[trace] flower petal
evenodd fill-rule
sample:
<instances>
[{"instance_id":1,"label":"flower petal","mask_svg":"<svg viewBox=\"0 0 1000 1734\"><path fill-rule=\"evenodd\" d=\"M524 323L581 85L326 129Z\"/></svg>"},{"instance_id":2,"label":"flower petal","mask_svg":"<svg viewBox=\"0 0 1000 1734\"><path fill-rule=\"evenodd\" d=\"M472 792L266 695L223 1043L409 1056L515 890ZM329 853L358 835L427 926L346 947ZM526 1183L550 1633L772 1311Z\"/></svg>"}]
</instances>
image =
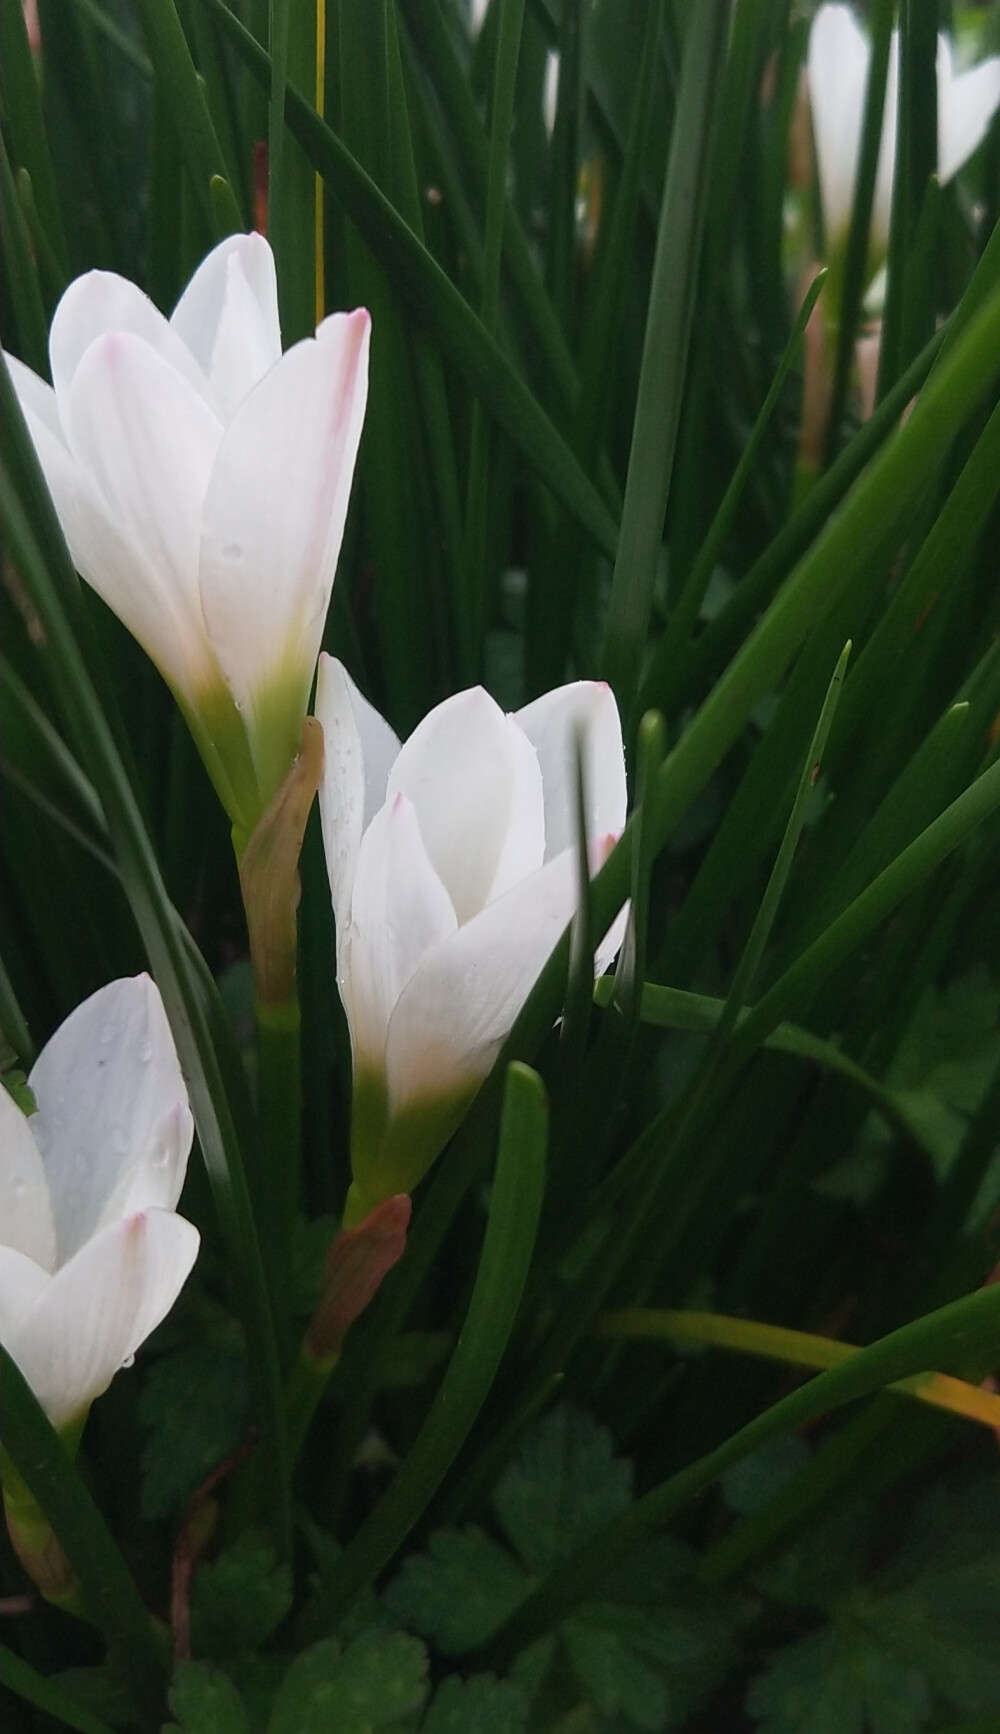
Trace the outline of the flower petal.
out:
<instances>
[{"instance_id":1,"label":"flower petal","mask_svg":"<svg viewBox=\"0 0 1000 1734\"><path fill-rule=\"evenodd\" d=\"M257 384L226 429L205 500L200 566L202 603L209 634L233 697L245 711L251 741L258 747L257 712L264 711L276 685L288 687L302 724L337 564L366 401L369 316L362 310L325 319L315 338L296 344Z\"/></svg>"},{"instance_id":2,"label":"flower petal","mask_svg":"<svg viewBox=\"0 0 1000 1734\"><path fill-rule=\"evenodd\" d=\"M576 741L579 734L584 744L583 766L586 801L585 826L588 840L620 833L625 823L627 796L625 760L620 719L613 692L606 683L580 681L549 692L516 713L514 719L533 745L541 769L544 799L546 860L576 844Z\"/></svg>"},{"instance_id":3,"label":"flower petal","mask_svg":"<svg viewBox=\"0 0 1000 1734\"><path fill-rule=\"evenodd\" d=\"M365 829L384 802L389 771L400 749L400 742L379 713L365 700L341 663L323 652L318 663L315 712L324 732L324 769L319 791L320 813L329 882L338 930L347 925L358 854Z\"/></svg>"},{"instance_id":4,"label":"flower petal","mask_svg":"<svg viewBox=\"0 0 1000 1734\"><path fill-rule=\"evenodd\" d=\"M460 924L542 864L545 844L542 782L536 756L521 728L501 710L481 687L458 693L432 709L402 747L388 778L387 800L402 791L415 806L427 854L451 898Z\"/></svg>"},{"instance_id":5,"label":"flower petal","mask_svg":"<svg viewBox=\"0 0 1000 1734\"><path fill-rule=\"evenodd\" d=\"M870 51L868 42L850 7L839 3L820 6L810 32L807 63L809 90L827 253L844 239L850 220L857 170Z\"/></svg>"},{"instance_id":6,"label":"flower petal","mask_svg":"<svg viewBox=\"0 0 1000 1734\"><path fill-rule=\"evenodd\" d=\"M45 1046L29 1078L39 1106L32 1125L49 1182L60 1265L73 1255L108 1217L112 1199L122 1212L151 1206L172 1208L180 1195L193 1133L187 1093L159 992L147 975L114 981L77 1007Z\"/></svg>"},{"instance_id":7,"label":"flower petal","mask_svg":"<svg viewBox=\"0 0 1000 1734\"><path fill-rule=\"evenodd\" d=\"M226 423L256 383L282 356L275 267L270 246L260 234L232 234L213 249L192 277L169 322L195 358L209 382L213 400Z\"/></svg>"},{"instance_id":8,"label":"flower petal","mask_svg":"<svg viewBox=\"0 0 1000 1734\"><path fill-rule=\"evenodd\" d=\"M939 34L937 53L938 109L938 174L942 184L953 177L981 142L1000 101L1000 57L993 57L960 74L954 72L952 49L947 37Z\"/></svg>"},{"instance_id":9,"label":"flower petal","mask_svg":"<svg viewBox=\"0 0 1000 1734\"><path fill-rule=\"evenodd\" d=\"M0 1243L25 1255L46 1271L54 1270L56 1255L56 1239L46 1172L32 1132L33 1116L29 1119L15 1103L4 1088L0 1085Z\"/></svg>"},{"instance_id":10,"label":"flower petal","mask_svg":"<svg viewBox=\"0 0 1000 1734\"><path fill-rule=\"evenodd\" d=\"M456 930L457 922L451 902L428 857L415 810L404 795L388 800L366 830L358 856L349 921L338 943L338 979L351 1033L355 1066L382 1073L389 1020L398 998L427 952Z\"/></svg>"},{"instance_id":11,"label":"flower petal","mask_svg":"<svg viewBox=\"0 0 1000 1734\"><path fill-rule=\"evenodd\" d=\"M134 283L113 273L94 270L74 279L62 297L53 318L49 346L53 382L61 407L67 397L84 354L95 340L110 333L129 333L142 339L202 397L208 394L208 380L189 349L152 302Z\"/></svg>"},{"instance_id":12,"label":"flower petal","mask_svg":"<svg viewBox=\"0 0 1000 1734\"><path fill-rule=\"evenodd\" d=\"M32 1310L42 1299L53 1278L26 1253L5 1245L0 1245L0 1343L8 1347L12 1336Z\"/></svg>"},{"instance_id":13,"label":"flower petal","mask_svg":"<svg viewBox=\"0 0 1000 1734\"><path fill-rule=\"evenodd\" d=\"M172 1307L196 1259L199 1243L198 1231L184 1219L166 1210L149 1210L111 1225L84 1246L48 1283L28 1313L14 1325L6 1345L55 1427L60 1428L81 1414L109 1385L112 1378Z\"/></svg>"},{"instance_id":14,"label":"flower petal","mask_svg":"<svg viewBox=\"0 0 1000 1734\"><path fill-rule=\"evenodd\" d=\"M390 1021L386 1055L390 1113L435 1096L451 1096L484 1078L552 950L572 916L576 903L576 864L574 851L569 849L517 885L426 954L401 996Z\"/></svg>"},{"instance_id":15,"label":"flower petal","mask_svg":"<svg viewBox=\"0 0 1000 1734\"><path fill-rule=\"evenodd\" d=\"M218 682L218 669L207 640L197 583L202 505L223 428L205 402L142 340L128 334L111 334L93 343L78 367L68 399L60 405L69 447L113 527L109 550L111 577L103 573L99 547L89 546L86 576L138 637L170 683L183 694ZM123 544L135 552L141 564L125 572Z\"/></svg>"}]
</instances>

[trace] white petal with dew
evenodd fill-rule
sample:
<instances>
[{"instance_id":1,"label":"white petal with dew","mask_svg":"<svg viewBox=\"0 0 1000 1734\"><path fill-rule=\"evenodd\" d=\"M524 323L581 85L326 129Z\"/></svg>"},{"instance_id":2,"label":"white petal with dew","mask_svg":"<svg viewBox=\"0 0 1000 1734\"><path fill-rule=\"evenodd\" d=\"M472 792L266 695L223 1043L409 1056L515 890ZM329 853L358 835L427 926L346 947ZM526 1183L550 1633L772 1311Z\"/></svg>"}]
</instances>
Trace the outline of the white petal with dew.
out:
<instances>
[{"instance_id":1,"label":"white petal with dew","mask_svg":"<svg viewBox=\"0 0 1000 1734\"><path fill-rule=\"evenodd\" d=\"M515 720L533 745L541 769L545 809L546 859L550 859L576 842L576 768L577 738L582 740L586 803L585 826L587 838L599 838L624 828L627 800L625 760L620 720L613 692L606 683L582 681L566 685L544 695L516 713Z\"/></svg>"},{"instance_id":2,"label":"white petal with dew","mask_svg":"<svg viewBox=\"0 0 1000 1734\"><path fill-rule=\"evenodd\" d=\"M293 346L248 395L225 433L206 498L200 560L201 594L209 634L233 696L245 712L251 741L256 746L255 711L276 681L291 678L301 684L303 712L316 662L339 553L367 395L368 314L360 311L324 320L316 337Z\"/></svg>"},{"instance_id":3,"label":"white petal with dew","mask_svg":"<svg viewBox=\"0 0 1000 1734\"><path fill-rule=\"evenodd\" d=\"M426 851L450 897L460 924L470 919L495 896L542 865L545 843L542 786L537 760L525 736L481 687L458 693L432 709L402 747L388 778L387 799L402 791L415 806Z\"/></svg>"},{"instance_id":4,"label":"white petal with dew","mask_svg":"<svg viewBox=\"0 0 1000 1734\"><path fill-rule=\"evenodd\" d=\"M315 711L324 732L324 766L319 798L325 854L335 916L340 927L347 923L358 852L363 833L385 800L388 775L401 743L379 713L365 700L341 663L322 652L318 664Z\"/></svg>"},{"instance_id":5,"label":"white petal with dew","mask_svg":"<svg viewBox=\"0 0 1000 1734\"><path fill-rule=\"evenodd\" d=\"M0 1244L18 1251L48 1272L55 1268L56 1240L48 1184L43 1163L32 1130L32 1125L37 1116L26 1117L4 1088L0 1085Z\"/></svg>"},{"instance_id":6,"label":"white petal with dew","mask_svg":"<svg viewBox=\"0 0 1000 1734\"><path fill-rule=\"evenodd\" d=\"M97 338L113 333L129 333L143 340L203 398L209 391L207 378L188 348L150 299L131 281L110 272L92 271L74 280L61 298L53 318L49 347L53 384L62 407L84 355Z\"/></svg>"},{"instance_id":7,"label":"white petal with dew","mask_svg":"<svg viewBox=\"0 0 1000 1734\"><path fill-rule=\"evenodd\" d=\"M180 1195L193 1129L184 1082L159 992L147 975L114 981L77 1007L44 1048L29 1077L39 1106L36 1133L49 1182L55 1220L59 1262L64 1262L94 1233L113 1195L127 1201L122 1208L173 1207Z\"/></svg>"},{"instance_id":8,"label":"white petal with dew","mask_svg":"<svg viewBox=\"0 0 1000 1734\"><path fill-rule=\"evenodd\" d=\"M359 853L351 907L351 916L338 944L338 975L356 1061L381 1072L390 1018L397 1000L427 952L456 929L456 917L449 898L427 855L414 807L402 794L389 799L366 830Z\"/></svg>"},{"instance_id":9,"label":"white petal with dew","mask_svg":"<svg viewBox=\"0 0 1000 1734\"><path fill-rule=\"evenodd\" d=\"M196 1259L200 1238L194 1226L171 1212L151 1209L112 1225L90 1240L51 1280L31 1311L14 1328L7 1346L55 1427L60 1427L79 1415L102 1392L173 1305Z\"/></svg>"},{"instance_id":10,"label":"white petal with dew","mask_svg":"<svg viewBox=\"0 0 1000 1734\"><path fill-rule=\"evenodd\" d=\"M408 1103L453 1092L483 1079L576 906L577 871L574 851L568 850L520 883L427 953L399 1000L391 1019L386 1053L391 1112Z\"/></svg>"},{"instance_id":11,"label":"white petal with dew","mask_svg":"<svg viewBox=\"0 0 1000 1734\"><path fill-rule=\"evenodd\" d=\"M208 378L212 397L226 422L257 382L281 357L281 343L274 257L266 240L256 233L227 236L204 260L188 284L170 320L171 328L180 336Z\"/></svg>"}]
</instances>

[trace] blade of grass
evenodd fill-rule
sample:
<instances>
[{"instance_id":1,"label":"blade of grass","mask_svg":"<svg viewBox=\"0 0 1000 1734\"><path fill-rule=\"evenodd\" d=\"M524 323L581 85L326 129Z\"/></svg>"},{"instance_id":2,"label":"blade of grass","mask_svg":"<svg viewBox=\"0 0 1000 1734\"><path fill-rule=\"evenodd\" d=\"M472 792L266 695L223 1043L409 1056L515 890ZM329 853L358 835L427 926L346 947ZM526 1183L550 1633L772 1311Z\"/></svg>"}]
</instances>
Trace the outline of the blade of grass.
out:
<instances>
[{"instance_id":1,"label":"blade of grass","mask_svg":"<svg viewBox=\"0 0 1000 1734\"><path fill-rule=\"evenodd\" d=\"M0 1685L66 1727L76 1730L78 1734L114 1734L109 1726L78 1704L56 1684L47 1679L5 1646L0 1645Z\"/></svg>"},{"instance_id":2,"label":"blade of grass","mask_svg":"<svg viewBox=\"0 0 1000 1734\"><path fill-rule=\"evenodd\" d=\"M689 19L680 90L660 217L619 541L614 570L604 653L605 670L626 716L632 711L647 634L658 554L671 478L695 299L710 158L717 115L717 98L726 65L725 45L730 0L704 0Z\"/></svg>"},{"instance_id":3,"label":"blade of grass","mask_svg":"<svg viewBox=\"0 0 1000 1734\"><path fill-rule=\"evenodd\" d=\"M21 0L0 0L0 33L5 48L0 61L0 90L2 94L5 128L15 163L26 170L31 178L42 226L62 273L66 273L67 250L57 189L40 97L39 83L32 57Z\"/></svg>"},{"instance_id":4,"label":"blade of grass","mask_svg":"<svg viewBox=\"0 0 1000 1734\"><path fill-rule=\"evenodd\" d=\"M244 228L244 221L227 178L227 167L175 5L173 0L138 0L152 64L169 95L169 109L198 201L209 227L219 240ZM212 197L211 186L214 178L222 182L227 190L222 201Z\"/></svg>"},{"instance_id":5,"label":"blade of grass","mask_svg":"<svg viewBox=\"0 0 1000 1734\"><path fill-rule=\"evenodd\" d=\"M716 565L792 365L798 355L807 323L827 276L822 270L813 282L803 302L769 390L736 469L701 548L681 591L642 685L639 702L641 708L662 704L674 689L709 582Z\"/></svg>"},{"instance_id":6,"label":"blade of grass","mask_svg":"<svg viewBox=\"0 0 1000 1734\"><path fill-rule=\"evenodd\" d=\"M289 86L286 95L286 117L289 128L371 249L399 297L437 339L444 352L558 498L606 554L614 554L618 530L611 515L564 440L497 345L487 337L475 313L365 170L296 90ZM221 0L199 0L213 9L237 53L263 88L269 86L270 60Z\"/></svg>"},{"instance_id":7,"label":"blade of grass","mask_svg":"<svg viewBox=\"0 0 1000 1734\"><path fill-rule=\"evenodd\" d=\"M661 1309L623 1308L601 1315L596 1322L595 1334L604 1337L701 1344L820 1370L836 1367L861 1352L860 1347L834 1339L726 1315ZM938 1373L921 1373L889 1383L887 1388L995 1429L1000 1425L1000 1397L976 1385Z\"/></svg>"}]
</instances>

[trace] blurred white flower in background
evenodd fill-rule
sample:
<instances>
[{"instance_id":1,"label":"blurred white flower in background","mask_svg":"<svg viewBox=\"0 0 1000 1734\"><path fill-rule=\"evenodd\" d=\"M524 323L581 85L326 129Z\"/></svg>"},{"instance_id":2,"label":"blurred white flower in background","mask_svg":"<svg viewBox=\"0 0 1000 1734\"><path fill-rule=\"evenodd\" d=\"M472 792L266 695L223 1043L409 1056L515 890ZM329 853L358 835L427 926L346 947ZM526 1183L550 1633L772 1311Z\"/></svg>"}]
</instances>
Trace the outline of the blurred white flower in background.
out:
<instances>
[{"instance_id":1,"label":"blurred white flower in background","mask_svg":"<svg viewBox=\"0 0 1000 1734\"><path fill-rule=\"evenodd\" d=\"M850 6L840 3L821 5L814 19L809 38L807 69L827 257L845 245L851 217L860 148L870 56L869 41ZM950 39L940 34L937 47L938 176L943 183L953 177L982 140L1000 100L1000 57L993 57L968 70L956 72ZM888 246L896 142L899 46L898 32L892 32L886 98L872 210L870 245L873 265L878 265Z\"/></svg>"}]
</instances>

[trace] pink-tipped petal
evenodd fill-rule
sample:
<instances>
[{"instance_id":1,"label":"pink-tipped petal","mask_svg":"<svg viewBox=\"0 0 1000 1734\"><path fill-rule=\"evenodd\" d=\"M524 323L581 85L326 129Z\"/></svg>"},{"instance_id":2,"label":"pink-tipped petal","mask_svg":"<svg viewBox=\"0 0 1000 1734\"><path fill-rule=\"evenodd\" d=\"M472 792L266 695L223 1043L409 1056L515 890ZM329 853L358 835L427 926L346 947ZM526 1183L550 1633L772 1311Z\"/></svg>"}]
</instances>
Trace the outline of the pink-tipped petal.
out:
<instances>
[{"instance_id":1,"label":"pink-tipped petal","mask_svg":"<svg viewBox=\"0 0 1000 1734\"><path fill-rule=\"evenodd\" d=\"M315 713L324 731L324 770L319 792L320 811L329 882L337 925L342 928L348 920L358 852L363 833L384 801L389 772L401 745L381 715L366 701L339 661L321 652L318 665Z\"/></svg>"},{"instance_id":2,"label":"pink-tipped petal","mask_svg":"<svg viewBox=\"0 0 1000 1734\"><path fill-rule=\"evenodd\" d=\"M94 270L74 280L60 300L53 319L49 346L53 383L61 405L69 394L82 358L97 339L111 333L129 333L145 342L201 396L207 395L208 383L194 356L149 298L132 282L113 273Z\"/></svg>"},{"instance_id":3,"label":"pink-tipped petal","mask_svg":"<svg viewBox=\"0 0 1000 1734\"><path fill-rule=\"evenodd\" d=\"M86 1410L172 1307L196 1259L200 1235L191 1224L171 1212L151 1210L113 1224L85 1244L49 1281L31 1309L15 1325L6 1345L55 1427L62 1427Z\"/></svg>"},{"instance_id":4,"label":"pink-tipped petal","mask_svg":"<svg viewBox=\"0 0 1000 1734\"><path fill-rule=\"evenodd\" d=\"M551 859L576 843L576 768L577 740L582 741L586 812L586 832L588 839L622 831L625 820L627 797L625 761L620 719L613 692L606 683L580 681L549 692L516 713L515 720L534 747L541 770L545 808L546 859Z\"/></svg>"},{"instance_id":5,"label":"pink-tipped petal","mask_svg":"<svg viewBox=\"0 0 1000 1734\"><path fill-rule=\"evenodd\" d=\"M293 346L256 386L238 410L223 439L205 500L200 559L201 597L209 636L237 704L243 708L254 748L259 709L265 712L275 686L296 686L305 710L337 565L366 401L370 317L363 310L329 317L314 338Z\"/></svg>"}]
</instances>

